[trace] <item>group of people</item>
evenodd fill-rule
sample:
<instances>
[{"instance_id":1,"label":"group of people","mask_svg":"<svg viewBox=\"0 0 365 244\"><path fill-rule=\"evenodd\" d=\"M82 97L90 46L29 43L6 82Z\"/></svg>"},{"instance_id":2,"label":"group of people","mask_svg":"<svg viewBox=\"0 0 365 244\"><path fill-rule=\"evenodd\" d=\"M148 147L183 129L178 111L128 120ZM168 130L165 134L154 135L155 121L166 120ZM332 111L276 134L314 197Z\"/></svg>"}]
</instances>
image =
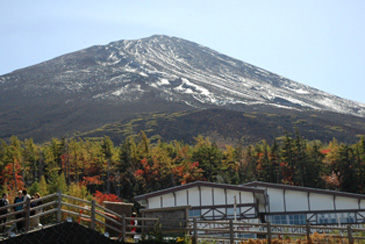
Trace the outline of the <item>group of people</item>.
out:
<instances>
[{"instance_id":1,"label":"group of people","mask_svg":"<svg viewBox=\"0 0 365 244\"><path fill-rule=\"evenodd\" d=\"M35 193L32 197L28 194L27 190L22 190L17 192L17 196L14 199L14 204L15 204L27 201L28 199L32 200L41 198L39 193ZM13 210L16 214L15 213L15 218L18 219L22 218L26 215L25 214L24 212L19 213L22 209L26 208L26 204L19 204L15 206L14 205ZM9 205L8 194L4 193L1 200L0 201L0 208ZM30 223L29 228L33 228L39 225L39 217L35 217L30 220ZM25 221L18 221L20 222L16 222L17 231L23 231L25 228ZM4 215L8 214L11 210L12 209L6 208L2 208L4 209L0 210L0 215ZM40 201L31 201L31 203L30 207L33 208L37 206L42 204L42 202ZM30 212L30 216L37 214L42 211L41 209L37 209ZM0 219L0 224L5 223L8 219L5 217ZM5 230L5 226L2 226L0 230L2 234Z\"/></svg>"}]
</instances>

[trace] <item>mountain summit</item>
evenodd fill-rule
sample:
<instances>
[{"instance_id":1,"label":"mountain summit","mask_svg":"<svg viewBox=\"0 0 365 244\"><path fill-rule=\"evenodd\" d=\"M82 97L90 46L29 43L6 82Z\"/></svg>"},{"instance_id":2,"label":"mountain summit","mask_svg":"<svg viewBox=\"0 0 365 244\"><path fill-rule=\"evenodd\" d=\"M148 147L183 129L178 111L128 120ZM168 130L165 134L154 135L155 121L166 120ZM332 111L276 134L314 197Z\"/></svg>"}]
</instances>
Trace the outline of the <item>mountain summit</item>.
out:
<instances>
[{"instance_id":1,"label":"mountain summit","mask_svg":"<svg viewBox=\"0 0 365 244\"><path fill-rule=\"evenodd\" d=\"M0 121L6 130L2 131L0 137L5 138L13 134L24 136L36 136L41 137L48 133L52 136L70 135L76 131L89 130L101 125L133 117L136 113L155 112L170 112L195 109L219 108L244 112L249 107L269 107L300 111L317 111L332 112L360 117L365 117L365 105L338 97L290 80L265 70L232 58L200 45L180 38L156 35L151 37L135 40L122 40L102 46L95 46L79 51L61 56L54 59L0 76Z\"/></svg>"}]
</instances>

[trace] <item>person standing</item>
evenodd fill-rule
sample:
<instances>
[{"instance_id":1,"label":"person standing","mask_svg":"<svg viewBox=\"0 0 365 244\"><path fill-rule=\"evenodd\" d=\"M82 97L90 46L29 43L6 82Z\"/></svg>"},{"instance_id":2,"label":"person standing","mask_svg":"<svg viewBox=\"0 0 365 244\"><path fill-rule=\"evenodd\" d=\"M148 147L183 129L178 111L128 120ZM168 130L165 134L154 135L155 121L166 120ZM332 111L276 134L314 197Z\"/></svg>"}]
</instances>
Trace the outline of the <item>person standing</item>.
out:
<instances>
[{"instance_id":1,"label":"person standing","mask_svg":"<svg viewBox=\"0 0 365 244\"><path fill-rule=\"evenodd\" d=\"M8 194L7 193L3 193L2 198L0 201L0 207L4 207L9 205L8 196ZM8 214L9 211L8 208L6 208L1 210L0 211L0 215L4 215ZM5 223L7 221L7 217L4 217L0 219L0 224ZM1 233L3 233L5 230L6 225L5 227L5 225L0 228Z\"/></svg>"},{"instance_id":2,"label":"person standing","mask_svg":"<svg viewBox=\"0 0 365 244\"><path fill-rule=\"evenodd\" d=\"M30 227L33 228L37 227L39 225L40 221L40 217L38 215L37 217L33 217L30 221ZM36 202L31 203L31 207L33 208L39 206L43 204L43 203L41 200ZM42 209L40 207L39 209L31 211L31 214L32 216L37 214L42 213ZM40 198L40 194L38 193L34 193L36 194L32 197L34 201Z\"/></svg>"},{"instance_id":3,"label":"person standing","mask_svg":"<svg viewBox=\"0 0 365 244\"><path fill-rule=\"evenodd\" d=\"M19 191L17 195L14 200L14 204L18 203L23 202L23 196L22 191ZM23 225L23 221L20 221L16 223L17 228L18 232L21 231L24 226ZM23 204L20 205L16 206L15 205L14 210L15 212L20 211L23 209ZM18 219L23 217L23 214L21 213L17 213L16 215L15 213L15 218Z\"/></svg>"},{"instance_id":4,"label":"person standing","mask_svg":"<svg viewBox=\"0 0 365 244\"><path fill-rule=\"evenodd\" d=\"M23 197L23 201L27 201L27 199L31 199L31 197L28 193L27 190L24 189L22 192Z\"/></svg>"},{"instance_id":5,"label":"person standing","mask_svg":"<svg viewBox=\"0 0 365 244\"><path fill-rule=\"evenodd\" d=\"M30 211L30 209L27 209L27 201L28 199L31 200L31 196L28 193L26 189L25 189L23 190L22 191L22 192L24 204L23 208L27 211ZM24 225L21 227L26 228L26 221L28 220L24 220L22 225ZM26 217L26 212L24 212L23 215L23 217Z\"/></svg>"}]
</instances>

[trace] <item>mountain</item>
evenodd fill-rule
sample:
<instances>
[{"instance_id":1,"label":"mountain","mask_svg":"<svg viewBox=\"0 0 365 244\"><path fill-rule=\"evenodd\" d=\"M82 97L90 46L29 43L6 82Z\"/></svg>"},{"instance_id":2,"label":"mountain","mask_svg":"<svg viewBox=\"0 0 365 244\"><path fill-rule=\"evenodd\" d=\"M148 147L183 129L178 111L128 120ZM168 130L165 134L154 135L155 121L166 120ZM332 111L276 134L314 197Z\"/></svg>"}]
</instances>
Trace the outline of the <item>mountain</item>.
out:
<instances>
[{"instance_id":1,"label":"mountain","mask_svg":"<svg viewBox=\"0 0 365 244\"><path fill-rule=\"evenodd\" d=\"M309 112L321 113L325 120L327 114L344 121L336 125L357 129L356 135L364 130L365 105L338 97L290 80L260 68L229 57L201 45L175 37L161 36L152 37L136 40L122 40L102 46L95 46L79 51L61 56L54 59L0 76L0 124L3 129L0 132L0 137L5 139L14 134L22 138L32 137L39 141L47 140L51 137L71 136L93 130L104 125L121 121L133 120L138 114L169 113L210 109L218 113L222 111L241 112L253 111L264 112L276 111L279 116L295 113L304 115ZM355 120L360 122L352 125L343 123ZM351 131L344 129L344 133Z\"/></svg>"}]
</instances>

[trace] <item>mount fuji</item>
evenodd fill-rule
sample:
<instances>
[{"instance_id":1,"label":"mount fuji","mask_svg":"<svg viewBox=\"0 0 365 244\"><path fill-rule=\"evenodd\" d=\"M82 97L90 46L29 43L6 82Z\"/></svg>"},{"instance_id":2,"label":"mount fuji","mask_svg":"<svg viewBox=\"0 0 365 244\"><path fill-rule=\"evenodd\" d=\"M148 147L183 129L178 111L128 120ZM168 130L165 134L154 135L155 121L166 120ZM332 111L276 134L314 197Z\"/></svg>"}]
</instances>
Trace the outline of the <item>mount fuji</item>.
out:
<instances>
[{"instance_id":1,"label":"mount fuji","mask_svg":"<svg viewBox=\"0 0 365 244\"><path fill-rule=\"evenodd\" d=\"M342 98L288 79L263 69L219 53L201 45L180 38L158 35L136 40L123 40L104 45L95 46L58 57L48 61L0 76L0 124L2 128L0 137L5 139L14 134L22 138L33 137L40 142L53 137L70 136L94 130L105 125L133 119L142 114L165 113L173 113L185 111L229 111L233 113L275 113L281 116L291 115L309 117L317 117L323 124L337 122L330 126L340 127L351 136L365 134L365 105L360 103ZM195 126L193 122L184 126Z\"/></svg>"}]
</instances>

